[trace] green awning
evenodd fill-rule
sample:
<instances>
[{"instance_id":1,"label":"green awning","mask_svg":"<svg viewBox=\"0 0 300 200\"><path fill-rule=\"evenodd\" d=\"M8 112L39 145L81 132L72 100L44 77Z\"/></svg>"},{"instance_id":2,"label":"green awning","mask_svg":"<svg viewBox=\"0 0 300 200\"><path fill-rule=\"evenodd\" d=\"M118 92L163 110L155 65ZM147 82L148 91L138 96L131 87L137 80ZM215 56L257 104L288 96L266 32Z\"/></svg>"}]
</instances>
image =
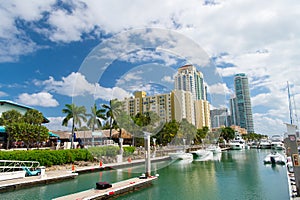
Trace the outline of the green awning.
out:
<instances>
[{"instance_id":1,"label":"green awning","mask_svg":"<svg viewBox=\"0 0 300 200\"><path fill-rule=\"evenodd\" d=\"M51 132L48 132L50 138L51 137L55 137L59 138L59 135L55 134Z\"/></svg>"}]
</instances>

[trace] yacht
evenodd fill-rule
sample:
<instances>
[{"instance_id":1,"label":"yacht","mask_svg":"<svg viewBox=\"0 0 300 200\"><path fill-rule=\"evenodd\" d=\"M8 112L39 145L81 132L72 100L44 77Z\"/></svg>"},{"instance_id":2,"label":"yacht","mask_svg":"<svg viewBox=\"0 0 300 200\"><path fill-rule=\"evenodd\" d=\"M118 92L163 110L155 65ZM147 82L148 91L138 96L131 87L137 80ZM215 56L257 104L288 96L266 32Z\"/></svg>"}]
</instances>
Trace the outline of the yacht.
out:
<instances>
[{"instance_id":1,"label":"yacht","mask_svg":"<svg viewBox=\"0 0 300 200\"><path fill-rule=\"evenodd\" d=\"M261 139L258 145L258 148L263 149L271 149L271 142L269 140L265 139Z\"/></svg>"},{"instance_id":2,"label":"yacht","mask_svg":"<svg viewBox=\"0 0 300 200\"><path fill-rule=\"evenodd\" d=\"M284 143L283 144L283 139L282 137L278 135L274 135L273 137L272 135L271 142L271 148L275 150L285 150Z\"/></svg>"},{"instance_id":3,"label":"yacht","mask_svg":"<svg viewBox=\"0 0 300 200\"><path fill-rule=\"evenodd\" d=\"M214 152L212 153L214 154L221 153L222 152L221 148L217 145L209 145L206 149L206 150Z\"/></svg>"},{"instance_id":4,"label":"yacht","mask_svg":"<svg viewBox=\"0 0 300 200\"><path fill-rule=\"evenodd\" d=\"M210 151L204 149L200 149L196 151L192 151L189 153L193 154L193 157L198 161L214 160L213 159L213 153L214 152Z\"/></svg>"},{"instance_id":5,"label":"yacht","mask_svg":"<svg viewBox=\"0 0 300 200\"><path fill-rule=\"evenodd\" d=\"M193 155L190 153L180 152L176 152L174 153L169 153L170 158L173 160L191 160L193 159Z\"/></svg>"},{"instance_id":6,"label":"yacht","mask_svg":"<svg viewBox=\"0 0 300 200\"><path fill-rule=\"evenodd\" d=\"M234 139L229 142L230 149L235 150L240 150L245 149L245 142L242 138L241 136L237 135Z\"/></svg>"}]
</instances>

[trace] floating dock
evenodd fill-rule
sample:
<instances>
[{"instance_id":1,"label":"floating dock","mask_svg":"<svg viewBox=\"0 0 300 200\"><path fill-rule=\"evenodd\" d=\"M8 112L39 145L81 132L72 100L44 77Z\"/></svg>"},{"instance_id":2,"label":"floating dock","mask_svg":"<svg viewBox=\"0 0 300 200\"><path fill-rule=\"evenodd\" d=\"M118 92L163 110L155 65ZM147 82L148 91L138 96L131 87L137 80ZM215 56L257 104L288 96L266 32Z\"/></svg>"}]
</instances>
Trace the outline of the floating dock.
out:
<instances>
[{"instance_id":1,"label":"floating dock","mask_svg":"<svg viewBox=\"0 0 300 200\"><path fill-rule=\"evenodd\" d=\"M121 195L146 187L152 184L152 181L157 179L157 177L156 176L152 176L145 179L137 178L133 178L119 182L115 183L113 183L111 188L104 189L102 190L96 189L92 189L72 194L56 198L54 199L57 200L75 200L73 199L80 200L93 200L114 198Z\"/></svg>"},{"instance_id":2,"label":"floating dock","mask_svg":"<svg viewBox=\"0 0 300 200\"><path fill-rule=\"evenodd\" d=\"M0 192L5 192L14 190L19 189L31 187L37 185L43 185L55 182L57 182L69 179L75 178L78 174L79 173L72 173L71 171L57 172L51 172L46 174L48 175L40 176L34 176L22 178L8 180L4 181L0 181Z\"/></svg>"}]
</instances>

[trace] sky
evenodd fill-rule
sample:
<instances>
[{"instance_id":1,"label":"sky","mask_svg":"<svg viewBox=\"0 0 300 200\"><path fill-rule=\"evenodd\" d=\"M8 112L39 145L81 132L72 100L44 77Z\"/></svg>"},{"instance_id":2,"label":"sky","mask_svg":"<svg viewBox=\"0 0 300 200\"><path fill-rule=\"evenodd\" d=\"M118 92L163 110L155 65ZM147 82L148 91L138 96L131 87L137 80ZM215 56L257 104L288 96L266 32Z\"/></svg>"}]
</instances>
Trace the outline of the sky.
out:
<instances>
[{"instance_id":1,"label":"sky","mask_svg":"<svg viewBox=\"0 0 300 200\"><path fill-rule=\"evenodd\" d=\"M285 123L290 123L287 85L289 81L293 111L293 121L297 124L299 102L300 42L300 4L295 0L274 0L270 1L252 0L184 0L145 1L141 0L105 1L40 0L0 0L0 66L1 70L0 91L0 99L9 100L35 108L43 113L51 122L46 126L52 130L66 130L70 128L61 126L65 104L85 102L88 106L95 102L98 106L112 98L122 98L130 96L136 90L145 90L149 94L171 91L174 86L174 75L178 67L185 64L193 64L202 72L209 91L209 98L213 108L228 107L228 99L234 95L233 76L238 73L244 73L248 76L250 89L255 132L268 135L283 134L286 130Z\"/></svg>"}]
</instances>

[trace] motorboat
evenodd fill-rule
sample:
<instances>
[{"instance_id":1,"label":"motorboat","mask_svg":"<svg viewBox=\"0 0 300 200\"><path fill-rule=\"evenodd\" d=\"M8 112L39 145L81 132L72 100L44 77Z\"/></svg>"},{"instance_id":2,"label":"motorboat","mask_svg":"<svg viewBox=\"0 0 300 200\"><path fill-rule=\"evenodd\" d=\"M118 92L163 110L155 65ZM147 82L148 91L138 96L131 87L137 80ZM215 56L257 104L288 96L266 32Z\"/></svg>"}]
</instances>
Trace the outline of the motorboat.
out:
<instances>
[{"instance_id":1,"label":"motorboat","mask_svg":"<svg viewBox=\"0 0 300 200\"><path fill-rule=\"evenodd\" d=\"M189 153L181 152L176 152L174 153L169 153L170 158L173 160L192 160L193 158L193 154Z\"/></svg>"},{"instance_id":2,"label":"motorboat","mask_svg":"<svg viewBox=\"0 0 300 200\"><path fill-rule=\"evenodd\" d=\"M206 149L206 150L214 152L212 153L214 154L221 153L222 151L222 149L217 145L209 145Z\"/></svg>"},{"instance_id":3,"label":"motorboat","mask_svg":"<svg viewBox=\"0 0 300 200\"><path fill-rule=\"evenodd\" d=\"M240 150L245 149L245 142L242 138L241 136L236 136L234 139L229 142L229 145L230 149L235 150Z\"/></svg>"},{"instance_id":4,"label":"motorboat","mask_svg":"<svg viewBox=\"0 0 300 200\"><path fill-rule=\"evenodd\" d=\"M271 149L278 150L285 150L284 143L282 141L276 140L272 140L271 143Z\"/></svg>"},{"instance_id":5,"label":"motorboat","mask_svg":"<svg viewBox=\"0 0 300 200\"><path fill-rule=\"evenodd\" d=\"M284 165L286 162L285 156L277 152L272 152L266 156L263 161L265 165L266 164L280 164Z\"/></svg>"},{"instance_id":6,"label":"motorboat","mask_svg":"<svg viewBox=\"0 0 300 200\"><path fill-rule=\"evenodd\" d=\"M283 139L280 135L273 135L271 138L271 149L278 150L285 150Z\"/></svg>"},{"instance_id":7,"label":"motorboat","mask_svg":"<svg viewBox=\"0 0 300 200\"><path fill-rule=\"evenodd\" d=\"M200 161L213 160L213 152L208 150L202 149L200 149L196 151L192 151L190 152L197 161Z\"/></svg>"},{"instance_id":8,"label":"motorboat","mask_svg":"<svg viewBox=\"0 0 300 200\"><path fill-rule=\"evenodd\" d=\"M263 149L271 149L271 142L270 141L266 139L262 139L262 141L261 139L258 145L258 148Z\"/></svg>"}]
</instances>

